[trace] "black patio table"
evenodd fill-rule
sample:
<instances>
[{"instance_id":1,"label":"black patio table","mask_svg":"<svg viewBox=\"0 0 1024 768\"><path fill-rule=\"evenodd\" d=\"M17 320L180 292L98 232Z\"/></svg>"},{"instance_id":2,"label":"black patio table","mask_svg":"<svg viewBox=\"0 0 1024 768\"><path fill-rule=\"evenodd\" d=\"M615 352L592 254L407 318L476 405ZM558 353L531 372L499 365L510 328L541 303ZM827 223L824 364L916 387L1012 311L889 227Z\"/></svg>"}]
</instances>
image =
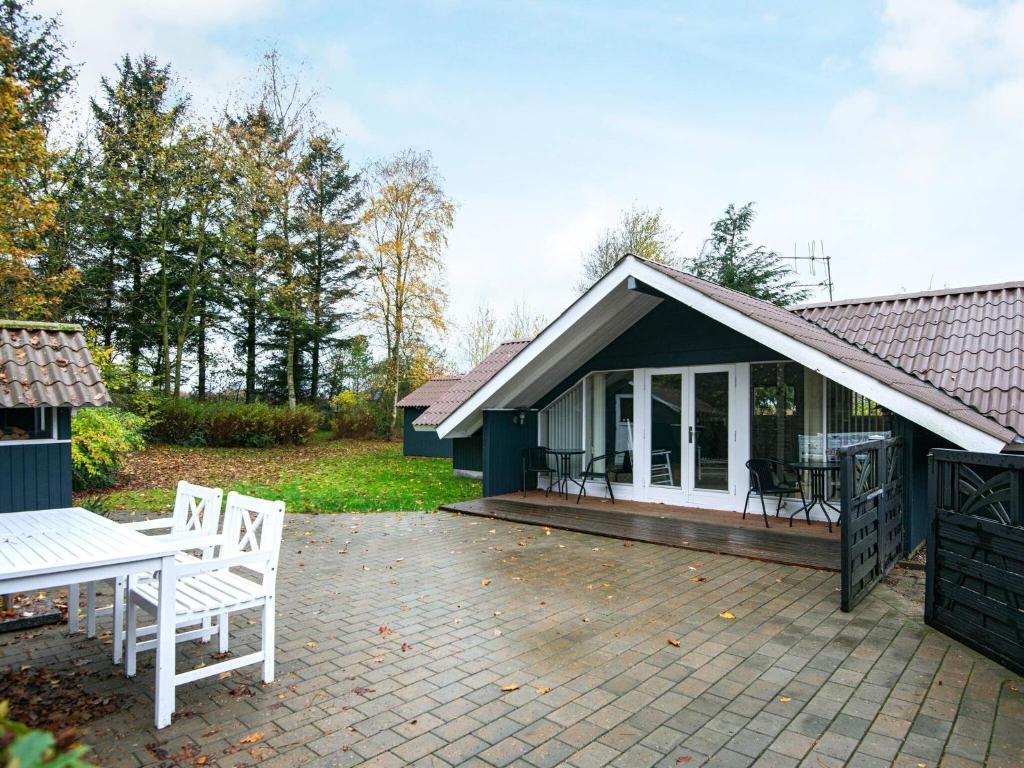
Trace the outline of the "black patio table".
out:
<instances>
[{"instance_id":1,"label":"black patio table","mask_svg":"<svg viewBox=\"0 0 1024 768\"><path fill-rule=\"evenodd\" d=\"M806 502L802 510L798 509L790 515L790 527L794 516L804 511L808 524L810 523L810 511L816 506L820 506L828 522L829 532L832 532L832 521L827 510L832 509L837 515L837 524L841 520L841 511L828 501L827 482L827 474L839 471L840 465L839 461L829 460L802 460L790 463L791 467L799 471L807 472L810 480L810 500Z\"/></svg>"},{"instance_id":2,"label":"black patio table","mask_svg":"<svg viewBox=\"0 0 1024 768\"><path fill-rule=\"evenodd\" d=\"M558 473L559 477L558 482L559 493L567 498L569 493L569 483L572 482L582 489L584 487L583 483L572 476L572 458L576 456L581 456L585 455L586 451L582 449L567 449L549 448L548 452L556 456L558 463Z\"/></svg>"}]
</instances>

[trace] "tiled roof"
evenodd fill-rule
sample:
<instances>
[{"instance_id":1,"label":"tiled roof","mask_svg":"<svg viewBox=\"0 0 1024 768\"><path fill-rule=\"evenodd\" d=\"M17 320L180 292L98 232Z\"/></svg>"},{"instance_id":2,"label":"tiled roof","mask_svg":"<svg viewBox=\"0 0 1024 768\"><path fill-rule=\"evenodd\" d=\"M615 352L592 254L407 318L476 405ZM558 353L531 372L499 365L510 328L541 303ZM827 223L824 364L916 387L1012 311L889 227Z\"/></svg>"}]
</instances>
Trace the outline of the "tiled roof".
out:
<instances>
[{"instance_id":1,"label":"tiled roof","mask_svg":"<svg viewBox=\"0 0 1024 768\"><path fill-rule=\"evenodd\" d=\"M1019 423L1020 414L1011 422L1004 422L980 411L974 404L940 388L931 381L920 378L875 352L867 350L832 332L822 325L804 318L801 310L789 310L654 262L645 263L681 283L774 329L898 391L953 417L983 432L1006 442L1013 440L1021 432L1010 423ZM1019 366L1014 375L1019 385L1021 372ZM970 316L973 309L967 308L962 317ZM1016 322L1019 329L1021 320L1018 313Z\"/></svg>"},{"instance_id":2,"label":"tiled roof","mask_svg":"<svg viewBox=\"0 0 1024 768\"><path fill-rule=\"evenodd\" d=\"M1024 283L1019 282L836 302L798 307L793 311L836 336L905 371L1019 434L1024 436Z\"/></svg>"},{"instance_id":3,"label":"tiled roof","mask_svg":"<svg viewBox=\"0 0 1024 768\"><path fill-rule=\"evenodd\" d=\"M438 425L512 360L518 353L528 345L530 340L517 340L502 343L497 347L480 363L448 388L439 399L414 421L414 425L433 427Z\"/></svg>"},{"instance_id":4,"label":"tiled roof","mask_svg":"<svg viewBox=\"0 0 1024 768\"><path fill-rule=\"evenodd\" d=\"M432 378L398 402L398 406L403 408L428 407L432 405L451 387L454 382L459 381L460 376L446 376Z\"/></svg>"},{"instance_id":5,"label":"tiled roof","mask_svg":"<svg viewBox=\"0 0 1024 768\"><path fill-rule=\"evenodd\" d=\"M68 326L0 319L0 407L79 406L101 406L110 404L111 400L87 349L81 329L76 326Z\"/></svg>"}]
</instances>

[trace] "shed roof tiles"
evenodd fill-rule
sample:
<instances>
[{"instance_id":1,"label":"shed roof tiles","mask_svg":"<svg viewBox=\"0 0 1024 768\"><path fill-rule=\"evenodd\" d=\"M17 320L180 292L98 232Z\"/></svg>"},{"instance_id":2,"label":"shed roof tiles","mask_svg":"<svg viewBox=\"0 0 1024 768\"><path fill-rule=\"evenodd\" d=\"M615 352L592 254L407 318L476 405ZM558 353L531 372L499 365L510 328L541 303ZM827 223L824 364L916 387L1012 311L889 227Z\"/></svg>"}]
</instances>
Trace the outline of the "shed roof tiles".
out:
<instances>
[{"instance_id":1,"label":"shed roof tiles","mask_svg":"<svg viewBox=\"0 0 1024 768\"><path fill-rule=\"evenodd\" d=\"M460 380L461 376L444 376L430 379L418 388L404 397L398 402L398 406L404 408L429 407L435 403L454 383Z\"/></svg>"},{"instance_id":2,"label":"shed roof tiles","mask_svg":"<svg viewBox=\"0 0 1024 768\"><path fill-rule=\"evenodd\" d=\"M527 346L531 340L516 340L502 343L474 368L455 382L422 414L413 422L415 426L436 427L468 399Z\"/></svg>"},{"instance_id":3,"label":"shed roof tiles","mask_svg":"<svg viewBox=\"0 0 1024 768\"><path fill-rule=\"evenodd\" d=\"M0 320L0 407L80 406L102 406L110 404L111 400L88 350L80 327L43 323L34 323L12 320Z\"/></svg>"}]
</instances>

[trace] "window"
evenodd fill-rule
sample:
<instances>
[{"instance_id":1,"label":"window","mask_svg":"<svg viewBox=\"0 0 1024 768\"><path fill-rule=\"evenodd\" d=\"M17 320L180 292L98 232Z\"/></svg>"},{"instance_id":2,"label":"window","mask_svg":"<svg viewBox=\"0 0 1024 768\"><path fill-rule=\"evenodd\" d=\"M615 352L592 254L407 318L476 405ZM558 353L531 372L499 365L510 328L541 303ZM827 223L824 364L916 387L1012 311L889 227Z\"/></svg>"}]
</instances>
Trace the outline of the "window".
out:
<instances>
[{"instance_id":1,"label":"window","mask_svg":"<svg viewBox=\"0 0 1024 768\"><path fill-rule=\"evenodd\" d=\"M807 436L821 433L822 423L821 376L796 363L795 362L751 364L751 457L773 459L786 462L795 461L808 451Z\"/></svg>"},{"instance_id":2,"label":"window","mask_svg":"<svg viewBox=\"0 0 1024 768\"><path fill-rule=\"evenodd\" d=\"M39 408L10 408L0 409L0 441L11 441L49 439L55 438L54 427L54 409L46 407Z\"/></svg>"},{"instance_id":3,"label":"window","mask_svg":"<svg viewBox=\"0 0 1024 768\"><path fill-rule=\"evenodd\" d=\"M606 456L605 460L595 462L595 471L609 470L611 482L632 484L634 424L634 409L633 370L593 373L586 380L588 409L586 449L589 457Z\"/></svg>"}]
</instances>

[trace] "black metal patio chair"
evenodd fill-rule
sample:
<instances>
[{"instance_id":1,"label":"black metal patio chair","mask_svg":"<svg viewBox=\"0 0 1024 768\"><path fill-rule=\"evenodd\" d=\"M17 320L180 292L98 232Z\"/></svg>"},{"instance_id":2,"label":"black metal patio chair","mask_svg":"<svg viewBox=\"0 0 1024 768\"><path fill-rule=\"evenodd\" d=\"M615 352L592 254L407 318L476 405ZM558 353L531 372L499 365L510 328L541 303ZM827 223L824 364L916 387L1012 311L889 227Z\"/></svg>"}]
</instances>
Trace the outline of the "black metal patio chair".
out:
<instances>
[{"instance_id":1,"label":"black metal patio chair","mask_svg":"<svg viewBox=\"0 0 1024 768\"><path fill-rule=\"evenodd\" d=\"M629 458L629 451L618 451L592 457L588 462L580 477L581 485L576 501L578 505L585 492L585 484L587 480L604 480L609 497L614 505L615 500L610 481L611 467L615 466L616 457L621 455L625 457L624 464ZM603 470L595 470L594 465L599 463L603 466Z\"/></svg>"},{"instance_id":2,"label":"black metal patio chair","mask_svg":"<svg viewBox=\"0 0 1024 768\"><path fill-rule=\"evenodd\" d=\"M550 459L551 455L547 448L538 446L539 447L525 448L522 452L522 493L525 498L527 487L527 476L531 473L536 474L539 487L541 475L547 475L547 485L544 495L548 495L556 477L558 477L559 470L551 465Z\"/></svg>"},{"instance_id":3,"label":"black metal patio chair","mask_svg":"<svg viewBox=\"0 0 1024 768\"><path fill-rule=\"evenodd\" d=\"M757 493L760 498L765 526L769 527L765 501L765 496L778 495L776 518L780 514L783 498L786 494L799 493L802 508L806 506L799 474L796 470L779 460L762 458L752 458L745 463L750 473L750 486L744 506L743 519L746 515L750 496Z\"/></svg>"}]
</instances>

